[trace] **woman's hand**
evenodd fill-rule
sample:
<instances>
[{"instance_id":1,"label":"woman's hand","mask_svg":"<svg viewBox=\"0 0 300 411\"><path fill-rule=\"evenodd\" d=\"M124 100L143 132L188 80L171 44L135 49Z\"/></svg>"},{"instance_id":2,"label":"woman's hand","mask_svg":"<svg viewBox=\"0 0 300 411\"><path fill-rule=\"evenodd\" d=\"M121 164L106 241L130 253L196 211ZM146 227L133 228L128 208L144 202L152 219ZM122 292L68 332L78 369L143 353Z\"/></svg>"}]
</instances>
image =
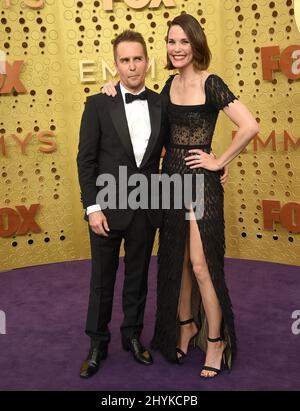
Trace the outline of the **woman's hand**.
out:
<instances>
[{"instance_id":1,"label":"woman's hand","mask_svg":"<svg viewBox=\"0 0 300 411\"><path fill-rule=\"evenodd\" d=\"M224 186L228 179L229 175L229 165L225 165L223 169L222 168L222 173L220 177L220 181L223 186ZM210 154L211 155L216 159L217 158L213 151L211 151Z\"/></svg>"},{"instance_id":2,"label":"woman's hand","mask_svg":"<svg viewBox=\"0 0 300 411\"><path fill-rule=\"evenodd\" d=\"M115 86L117 85L117 82L110 81L104 85L101 89L102 94L105 94L109 96L115 97L117 94Z\"/></svg>"},{"instance_id":3,"label":"woman's hand","mask_svg":"<svg viewBox=\"0 0 300 411\"><path fill-rule=\"evenodd\" d=\"M217 171L221 169L218 163L215 155L212 151L208 154L199 149L195 149L193 150L189 150L189 152L192 155L186 158L185 157L186 165L193 169L200 168L204 168L213 171ZM229 175L229 166L227 165L223 168L223 172L220 178L220 183L224 186L228 179Z\"/></svg>"},{"instance_id":4,"label":"woman's hand","mask_svg":"<svg viewBox=\"0 0 300 411\"><path fill-rule=\"evenodd\" d=\"M220 181L223 186L224 186L228 179L229 175L229 165L225 165L223 169L223 173L220 178Z\"/></svg>"},{"instance_id":5,"label":"woman's hand","mask_svg":"<svg viewBox=\"0 0 300 411\"><path fill-rule=\"evenodd\" d=\"M211 171L217 171L221 169L217 159L215 157L213 153L209 154L199 149L191 149L193 150L189 150L190 156L185 158L186 163L187 167L188 165L191 169L204 168Z\"/></svg>"}]
</instances>

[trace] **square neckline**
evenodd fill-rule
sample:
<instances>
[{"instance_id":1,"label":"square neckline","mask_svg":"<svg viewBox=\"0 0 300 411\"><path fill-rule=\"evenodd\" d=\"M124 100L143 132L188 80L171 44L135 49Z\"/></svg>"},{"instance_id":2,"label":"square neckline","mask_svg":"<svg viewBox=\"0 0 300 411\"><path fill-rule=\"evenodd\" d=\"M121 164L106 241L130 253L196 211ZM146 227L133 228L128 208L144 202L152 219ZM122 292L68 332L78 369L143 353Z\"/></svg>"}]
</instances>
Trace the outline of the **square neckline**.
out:
<instances>
[{"instance_id":1,"label":"square neckline","mask_svg":"<svg viewBox=\"0 0 300 411\"><path fill-rule=\"evenodd\" d=\"M171 97L170 94L172 83L176 75L180 75L178 74L174 75L174 76L170 85L169 94L170 99L169 100L171 105L175 107L191 107L189 108L203 107L208 105L207 101L207 97L206 86L207 82L210 77L216 75L214 74L209 74L206 79L204 85L205 100L204 103L200 104L192 105L184 105L176 104L171 101Z\"/></svg>"}]
</instances>

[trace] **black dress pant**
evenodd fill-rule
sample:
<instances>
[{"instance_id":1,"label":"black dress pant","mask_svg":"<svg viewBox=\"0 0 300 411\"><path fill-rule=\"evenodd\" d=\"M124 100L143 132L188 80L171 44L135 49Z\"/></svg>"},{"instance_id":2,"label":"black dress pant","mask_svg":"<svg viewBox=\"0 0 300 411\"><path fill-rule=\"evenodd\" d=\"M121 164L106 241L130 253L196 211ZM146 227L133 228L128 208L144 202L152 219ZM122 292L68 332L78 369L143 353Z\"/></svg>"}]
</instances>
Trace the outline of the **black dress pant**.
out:
<instances>
[{"instance_id":1,"label":"black dress pant","mask_svg":"<svg viewBox=\"0 0 300 411\"><path fill-rule=\"evenodd\" d=\"M124 317L121 327L122 338L126 340L140 336L143 326L143 322L148 286L148 271L156 229L151 225L145 210L136 210L128 227L123 230L111 230L108 237L99 236L90 229L90 237L92 260L92 269L89 302L86 326L86 333L91 337L92 345L105 350L110 340L110 332L108 327L112 313L114 288L119 261L119 254L121 242L124 237L125 262L125 275L123 287L122 302Z\"/></svg>"}]
</instances>

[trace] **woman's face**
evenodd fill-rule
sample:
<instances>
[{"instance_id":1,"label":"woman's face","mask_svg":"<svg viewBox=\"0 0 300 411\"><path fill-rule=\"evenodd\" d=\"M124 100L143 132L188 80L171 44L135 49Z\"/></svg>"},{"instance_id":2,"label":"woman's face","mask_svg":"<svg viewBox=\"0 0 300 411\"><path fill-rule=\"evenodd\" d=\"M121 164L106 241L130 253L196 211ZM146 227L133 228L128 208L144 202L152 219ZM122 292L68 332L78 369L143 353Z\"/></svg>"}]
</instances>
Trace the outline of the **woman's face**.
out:
<instances>
[{"instance_id":1,"label":"woman's face","mask_svg":"<svg viewBox=\"0 0 300 411\"><path fill-rule=\"evenodd\" d=\"M192 64L193 58L193 54L191 44L187 36L182 28L177 25L173 25L170 29L167 42L167 50L168 56L170 60L174 67L178 69L186 67Z\"/></svg>"}]
</instances>

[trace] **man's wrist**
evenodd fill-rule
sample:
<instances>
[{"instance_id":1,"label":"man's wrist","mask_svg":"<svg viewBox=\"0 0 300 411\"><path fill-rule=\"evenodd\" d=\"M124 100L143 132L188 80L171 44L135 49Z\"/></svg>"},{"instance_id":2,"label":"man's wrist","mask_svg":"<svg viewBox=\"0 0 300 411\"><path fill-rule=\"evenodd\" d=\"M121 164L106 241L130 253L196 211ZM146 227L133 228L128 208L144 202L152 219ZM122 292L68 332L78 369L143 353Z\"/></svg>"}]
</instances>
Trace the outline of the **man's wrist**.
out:
<instances>
[{"instance_id":1,"label":"man's wrist","mask_svg":"<svg viewBox=\"0 0 300 411\"><path fill-rule=\"evenodd\" d=\"M99 204L95 204L95 205L90 206L86 208L86 214L89 215L92 213L101 211L101 208Z\"/></svg>"}]
</instances>

